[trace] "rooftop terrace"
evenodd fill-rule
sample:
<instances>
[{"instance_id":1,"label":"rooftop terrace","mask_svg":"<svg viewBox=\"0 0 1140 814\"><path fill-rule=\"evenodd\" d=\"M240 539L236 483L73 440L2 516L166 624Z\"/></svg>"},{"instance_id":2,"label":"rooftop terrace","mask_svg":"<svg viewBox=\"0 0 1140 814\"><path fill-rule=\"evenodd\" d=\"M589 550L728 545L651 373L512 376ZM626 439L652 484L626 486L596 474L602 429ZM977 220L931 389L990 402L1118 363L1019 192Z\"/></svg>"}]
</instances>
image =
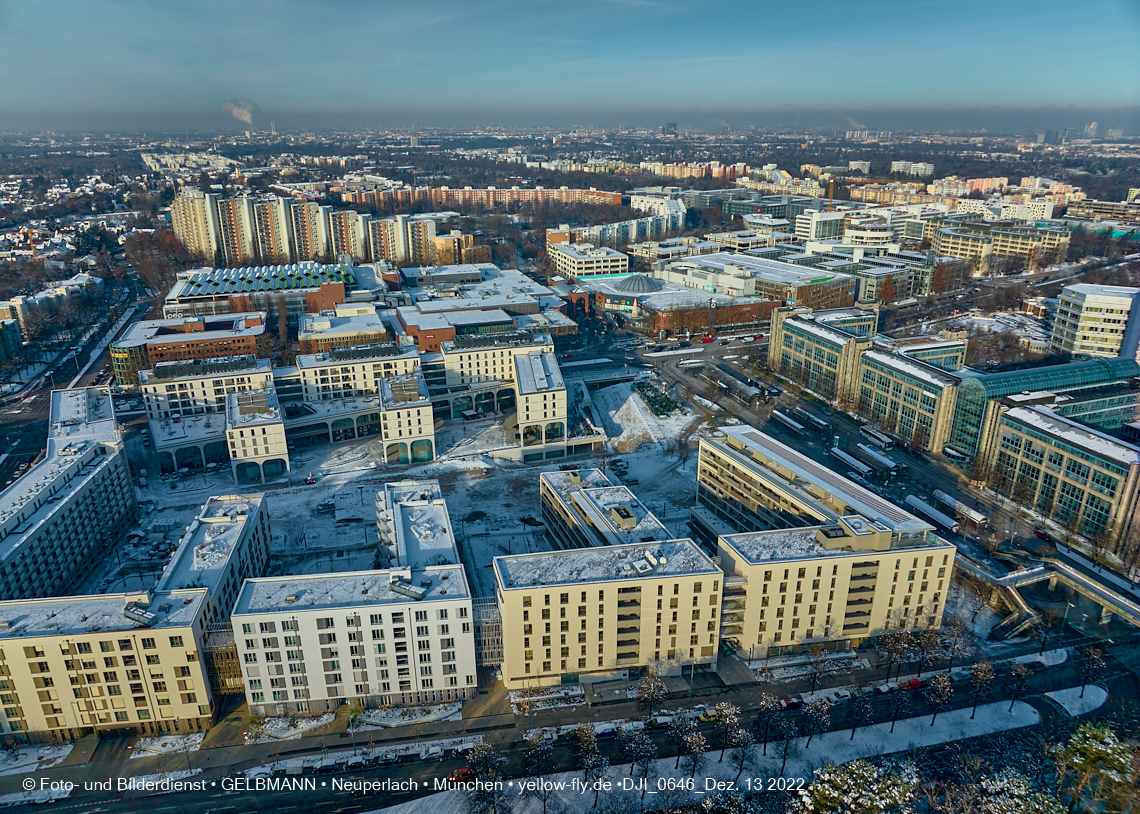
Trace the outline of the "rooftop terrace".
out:
<instances>
[{"instance_id":1,"label":"rooftop terrace","mask_svg":"<svg viewBox=\"0 0 1140 814\"><path fill-rule=\"evenodd\" d=\"M494 565L497 578L504 590L598 582L607 582L699 574L718 574L722 571L692 540L685 538L643 544L621 545L598 548L495 557Z\"/></svg>"},{"instance_id":2,"label":"rooftop terrace","mask_svg":"<svg viewBox=\"0 0 1140 814\"><path fill-rule=\"evenodd\" d=\"M262 578L246 580L236 600L233 615L268 613L287 613L358 608L363 612L386 605L431 601L469 599L471 595L461 566L439 566L407 572L384 570Z\"/></svg>"}]
</instances>

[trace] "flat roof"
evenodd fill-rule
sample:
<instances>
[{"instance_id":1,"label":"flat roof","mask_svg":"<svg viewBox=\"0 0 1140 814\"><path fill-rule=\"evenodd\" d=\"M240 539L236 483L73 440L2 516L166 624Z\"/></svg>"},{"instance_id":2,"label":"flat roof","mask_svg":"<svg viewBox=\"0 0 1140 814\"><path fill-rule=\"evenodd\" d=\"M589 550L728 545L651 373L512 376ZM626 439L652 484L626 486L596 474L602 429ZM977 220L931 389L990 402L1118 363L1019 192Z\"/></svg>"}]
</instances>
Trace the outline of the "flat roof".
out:
<instances>
[{"instance_id":1,"label":"flat roof","mask_svg":"<svg viewBox=\"0 0 1140 814\"><path fill-rule=\"evenodd\" d=\"M314 262L304 262L295 264L219 269L207 267L179 272L175 283L165 298L165 304L174 305L181 300L210 296L220 296L242 293L313 289L317 289L323 284L331 282L343 282L347 290L355 285L355 267L346 264L324 265Z\"/></svg>"},{"instance_id":2,"label":"flat roof","mask_svg":"<svg viewBox=\"0 0 1140 814\"><path fill-rule=\"evenodd\" d=\"M532 351L526 354L516 354L514 357L516 386L520 395L546 392L565 389L565 384L555 355L548 351Z\"/></svg>"},{"instance_id":3,"label":"flat roof","mask_svg":"<svg viewBox=\"0 0 1140 814\"><path fill-rule=\"evenodd\" d=\"M513 590L587 583L614 582L698 574L721 574L723 570L690 539L684 538L646 543L494 557L494 569L503 590Z\"/></svg>"},{"instance_id":4,"label":"flat roof","mask_svg":"<svg viewBox=\"0 0 1140 814\"><path fill-rule=\"evenodd\" d=\"M298 338L302 339L347 334L374 332L385 333L385 326L378 313L371 314L356 314L349 316L338 316L334 314L304 314L299 317Z\"/></svg>"},{"instance_id":5,"label":"flat roof","mask_svg":"<svg viewBox=\"0 0 1140 814\"><path fill-rule=\"evenodd\" d=\"M606 259L628 258L624 254L608 247L598 247L588 243L575 244L561 243L553 243L549 248L575 260ZM549 230L553 232L562 230Z\"/></svg>"},{"instance_id":6,"label":"flat roof","mask_svg":"<svg viewBox=\"0 0 1140 814\"><path fill-rule=\"evenodd\" d=\"M1060 441L1080 448L1092 454L1115 462L1127 467L1140 463L1140 448L1109 435L1040 407L1014 407L1003 414L1001 418L1019 422L1056 438Z\"/></svg>"},{"instance_id":7,"label":"flat roof","mask_svg":"<svg viewBox=\"0 0 1140 814\"><path fill-rule=\"evenodd\" d=\"M0 602L0 622L7 623L7 627L0 627L0 642L34 636L79 636L88 634L152 630L158 628L188 627L193 625L200 613L208 593L202 589L181 591L161 591L150 594L110 594L18 600ZM154 616L147 617L149 625L124 615L128 605L136 605Z\"/></svg>"},{"instance_id":8,"label":"flat roof","mask_svg":"<svg viewBox=\"0 0 1140 814\"><path fill-rule=\"evenodd\" d=\"M803 483L839 500L857 514L898 534L922 533L933 530L932 526L897 506L782 443L750 427L723 427L719 431L728 438L733 438L744 446L792 473L793 477ZM829 522L835 522L841 514L821 503L819 498L799 484L795 483L760 460L743 455L729 447L726 441L713 437L702 442L716 445L746 463L756 472L773 476L788 488L798 492L810 504L815 503L817 511Z\"/></svg>"},{"instance_id":9,"label":"flat roof","mask_svg":"<svg viewBox=\"0 0 1140 814\"><path fill-rule=\"evenodd\" d=\"M437 480L405 480L387 483L377 497L377 510L386 511L392 521L395 538L397 542L396 561L399 566L417 569L435 565L456 564L460 562L450 517Z\"/></svg>"},{"instance_id":10,"label":"flat roof","mask_svg":"<svg viewBox=\"0 0 1140 814\"><path fill-rule=\"evenodd\" d=\"M266 331L266 312L259 311L209 316L194 316L182 318L140 321L129 325L120 337L112 343L116 347L122 348L146 345L174 344L187 342L258 336ZM179 330L185 326L200 326L198 330ZM245 324L255 319L259 320L258 324Z\"/></svg>"},{"instance_id":11,"label":"flat roof","mask_svg":"<svg viewBox=\"0 0 1140 814\"><path fill-rule=\"evenodd\" d=\"M343 348L328 352L296 356L296 367L305 369L375 362L390 362L400 358L418 358L420 354L414 346L402 349L397 345L390 343L356 345L350 348Z\"/></svg>"},{"instance_id":12,"label":"flat roof","mask_svg":"<svg viewBox=\"0 0 1140 814\"><path fill-rule=\"evenodd\" d=\"M956 385L958 380L944 373L939 369L898 353L893 353L871 349L865 352L864 357L890 368L939 388L943 388Z\"/></svg>"},{"instance_id":13,"label":"flat roof","mask_svg":"<svg viewBox=\"0 0 1140 814\"><path fill-rule=\"evenodd\" d=\"M827 557L844 557L865 558L886 552L872 548L858 549L840 544L845 540L855 540L863 534L871 533L873 529L864 518L854 515L845 515L840 524L816 526L721 535L719 539L747 560L750 564L811 559ZM951 548L951 544L930 533L923 541L901 544L895 539L888 551L909 550L920 548ZM839 544L832 548L826 547L819 539L821 533L831 533Z\"/></svg>"},{"instance_id":14,"label":"flat roof","mask_svg":"<svg viewBox=\"0 0 1140 814\"><path fill-rule=\"evenodd\" d=\"M243 535L247 522L261 507L263 496L259 494L243 495L211 496L183 534L173 557L164 570L156 587L161 591L203 586L213 595L236 547Z\"/></svg>"},{"instance_id":15,"label":"flat roof","mask_svg":"<svg viewBox=\"0 0 1140 814\"><path fill-rule=\"evenodd\" d=\"M854 278L846 274L835 272L822 272L817 269L752 255L722 252L712 254L682 258L667 263L666 268L671 269L692 268L716 271L720 273L731 273L737 270L758 279L778 284L798 286L818 282L827 282L835 280L849 280L854 284Z\"/></svg>"},{"instance_id":16,"label":"flat roof","mask_svg":"<svg viewBox=\"0 0 1140 814\"><path fill-rule=\"evenodd\" d=\"M264 389L230 393L226 397L227 423L229 428L242 428L283 422L283 417L275 388L269 387Z\"/></svg>"},{"instance_id":17,"label":"flat roof","mask_svg":"<svg viewBox=\"0 0 1140 814\"><path fill-rule=\"evenodd\" d=\"M148 384L167 383L197 379L226 377L259 372L268 374L272 372L271 363L269 359L260 359L250 354L236 356L201 359L175 360L156 363L152 369L139 371L140 384Z\"/></svg>"},{"instance_id":18,"label":"flat roof","mask_svg":"<svg viewBox=\"0 0 1140 814\"><path fill-rule=\"evenodd\" d=\"M451 565L407 570L379 570L248 579L244 581L232 611L233 616L269 613L289 613L357 608L364 614L371 608L420 602L470 599L470 593L462 566ZM400 592L398 586L408 586L423 594L418 598Z\"/></svg>"},{"instance_id":19,"label":"flat roof","mask_svg":"<svg viewBox=\"0 0 1140 814\"><path fill-rule=\"evenodd\" d=\"M1062 289L1061 296L1069 292L1086 296L1106 296L1128 298L1132 298L1140 292L1140 288L1080 283L1066 286Z\"/></svg>"}]
</instances>

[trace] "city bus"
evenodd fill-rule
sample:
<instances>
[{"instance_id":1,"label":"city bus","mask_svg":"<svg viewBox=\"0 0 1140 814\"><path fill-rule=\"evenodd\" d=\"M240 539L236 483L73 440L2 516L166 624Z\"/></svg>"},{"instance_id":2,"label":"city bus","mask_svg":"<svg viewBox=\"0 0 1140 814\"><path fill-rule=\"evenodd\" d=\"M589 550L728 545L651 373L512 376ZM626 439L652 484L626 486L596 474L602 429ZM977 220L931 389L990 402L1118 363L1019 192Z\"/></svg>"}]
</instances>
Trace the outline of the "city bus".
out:
<instances>
[{"instance_id":1,"label":"city bus","mask_svg":"<svg viewBox=\"0 0 1140 814\"><path fill-rule=\"evenodd\" d=\"M805 428L800 424L785 414L777 410L772 410L770 417L798 436L803 437L805 434Z\"/></svg>"},{"instance_id":2,"label":"city bus","mask_svg":"<svg viewBox=\"0 0 1140 814\"><path fill-rule=\"evenodd\" d=\"M939 511L920 499L913 495L909 495L904 499L907 506L922 518L927 520L942 530L955 534L960 533L960 525L956 520Z\"/></svg>"},{"instance_id":3,"label":"city bus","mask_svg":"<svg viewBox=\"0 0 1140 814\"><path fill-rule=\"evenodd\" d=\"M868 466L837 447L834 447L829 450L829 455L839 461L851 471L858 475L865 480L871 478L874 474L874 470Z\"/></svg>"},{"instance_id":4,"label":"city bus","mask_svg":"<svg viewBox=\"0 0 1140 814\"><path fill-rule=\"evenodd\" d=\"M795 407L792 412L796 419L808 426L822 433L829 432L831 428L830 423L799 407Z\"/></svg>"},{"instance_id":5,"label":"city bus","mask_svg":"<svg viewBox=\"0 0 1140 814\"><path fill-rule=\"evenodd\" d=\"M908 468L905 464L898 462L874 448L866 444L857 444L853 453L858 458L885 476L893 476L905 473Z\"/></svg>"},{"instance_id":6,"label":"city bus","mask_svg":"<svg viewBox=\"0 0 1140 814\"><path fill-rule=\"evenodd\" d=\"M888 450L893 448L894 444L894 440L887 434L869 424L860 427L860 434L872 445L877 447L882 450Z\"/></svg>"}]
</instances>

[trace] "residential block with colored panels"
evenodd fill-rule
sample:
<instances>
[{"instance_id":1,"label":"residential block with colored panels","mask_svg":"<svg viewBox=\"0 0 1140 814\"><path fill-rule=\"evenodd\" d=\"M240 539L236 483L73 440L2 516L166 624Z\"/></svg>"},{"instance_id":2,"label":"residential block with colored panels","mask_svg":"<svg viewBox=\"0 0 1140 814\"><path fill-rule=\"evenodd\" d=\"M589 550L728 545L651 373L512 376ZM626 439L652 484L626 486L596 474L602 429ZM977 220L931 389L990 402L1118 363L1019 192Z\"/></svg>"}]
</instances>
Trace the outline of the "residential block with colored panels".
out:
<instances>
[{"instance_id":1,"label":"residential block with colored panels","mask_svg":"<svg viewBox=\"0 0 1140 814\"><path fill-rule=\"evenodd\" d=\"M110 354L117 382L120 386L133 387L139 384L139 371L150 369L161 362L216 358L246 355L261 356L261 344L266 328L266 312L255 312L170 319L141 321L128 326L122 335L110 345Z\"/></svg>"}]
</instances>

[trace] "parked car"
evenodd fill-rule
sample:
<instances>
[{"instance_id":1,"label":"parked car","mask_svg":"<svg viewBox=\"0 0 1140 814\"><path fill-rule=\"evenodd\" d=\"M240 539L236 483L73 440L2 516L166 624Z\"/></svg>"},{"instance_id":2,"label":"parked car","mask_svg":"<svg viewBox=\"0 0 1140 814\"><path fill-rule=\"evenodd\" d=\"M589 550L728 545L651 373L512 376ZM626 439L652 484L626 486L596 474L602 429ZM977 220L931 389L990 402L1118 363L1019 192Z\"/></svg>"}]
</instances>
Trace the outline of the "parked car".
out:
<instances>
[{"instance_id":1,"label":"parked car","mask_svg":"<svg viewBox=\"0 0 1140 814\"><path fill-rule=\"evenodd\" d=\"M781 709L788 710L796 709L802 706L803 702L801 698L793 696L781 700Z\"/></svg>"},{"instance_id":2,"label":"parked car","mask_svg":"<svg viewBox=\"0 0 1140 814\"><path fill-rule=\"evenodd\" d=\"M1034 529L1034 535L1038 538L1044 541L1049 542L1054 542L1054 538L1046 531L1042 528L1038 527Z\"/></svg>"},{"instance_id":3,"label":"parked car","mask_svg":"<svg viewBox=\"0 0 1140 814\"><path fill-rule=\"evenodd\" d=\"M830 699L833 703L837 703L848 700L852 697L851 691L844 689L839 689L831 694Z\"/></svg>"},{"instance_id":4,"label":"parked car","mask_svg":"<svg viewBox=\"0 0 1140 814\"><path fill-rule=\"evenodd\" d=\"M887 684L883 684L875 687L875 692L881 694L888 694L892 692L896 689L895 685Z\"/></svg>"},{"instance_id":5,"label":"parked car","mask_svg":"<svg viewBox=\"0 0 1140 814\"><path fill-rule=\"evenodd\" d=\"M721 340L720 345L725 346L729 345L729 340L725 339L727 340Z\"/></svg>"},{"instance_id":6,"label":"parked car","mask_svg":"<svg viewBox=\"0 0 1140 814\"><path fill-rule=\"evenodd\" d=\"M705 710L698 715L697 720L702 723L710 723L716 721L718 716L717 712L714 710Z\"/></svg>"},{"instance_id":7,"label":"parked car","mask_svg":"<svg viewBox=\"0 0 1140 814\"><path fill-rule=\"evenodd\" d=\"M714 342L715 338L710 336L711 337L706 337L702 338L701 342L704 343L710 343Z\"/></svg>"},{"instance_id":8,"label":"parked car","mask_svg":"<svg viewBox=\"0 0 1140 814\"><path fill-rule=\"evenodd\" d=\"M449 772L446 776L447 782L466 782L474 779L474 771L468 767L460 767Z\"/></svg>"},{"instance_id":9,"label":"parked car","mask_svg":"<svg viewBox=\"0 0 1140 814\"><path fill-rule=\"evenodd\" d=\"M921 680L916 678L914 679L910 679L904 682L901 682L899 686L904 690L909 691L915 691L923 688L926 684Z\"/></svg>"},{"instance_id":10,"label":"parked car","mask_svg":"<svg viewBox=\"0 0 1140 814\"><path fill-rule=\"evenodd\" d=\"M650 728L668 728L673 722L676 716L670 715L657 715L650 720L649 724Z\"/></svg>"}]
</instances>

